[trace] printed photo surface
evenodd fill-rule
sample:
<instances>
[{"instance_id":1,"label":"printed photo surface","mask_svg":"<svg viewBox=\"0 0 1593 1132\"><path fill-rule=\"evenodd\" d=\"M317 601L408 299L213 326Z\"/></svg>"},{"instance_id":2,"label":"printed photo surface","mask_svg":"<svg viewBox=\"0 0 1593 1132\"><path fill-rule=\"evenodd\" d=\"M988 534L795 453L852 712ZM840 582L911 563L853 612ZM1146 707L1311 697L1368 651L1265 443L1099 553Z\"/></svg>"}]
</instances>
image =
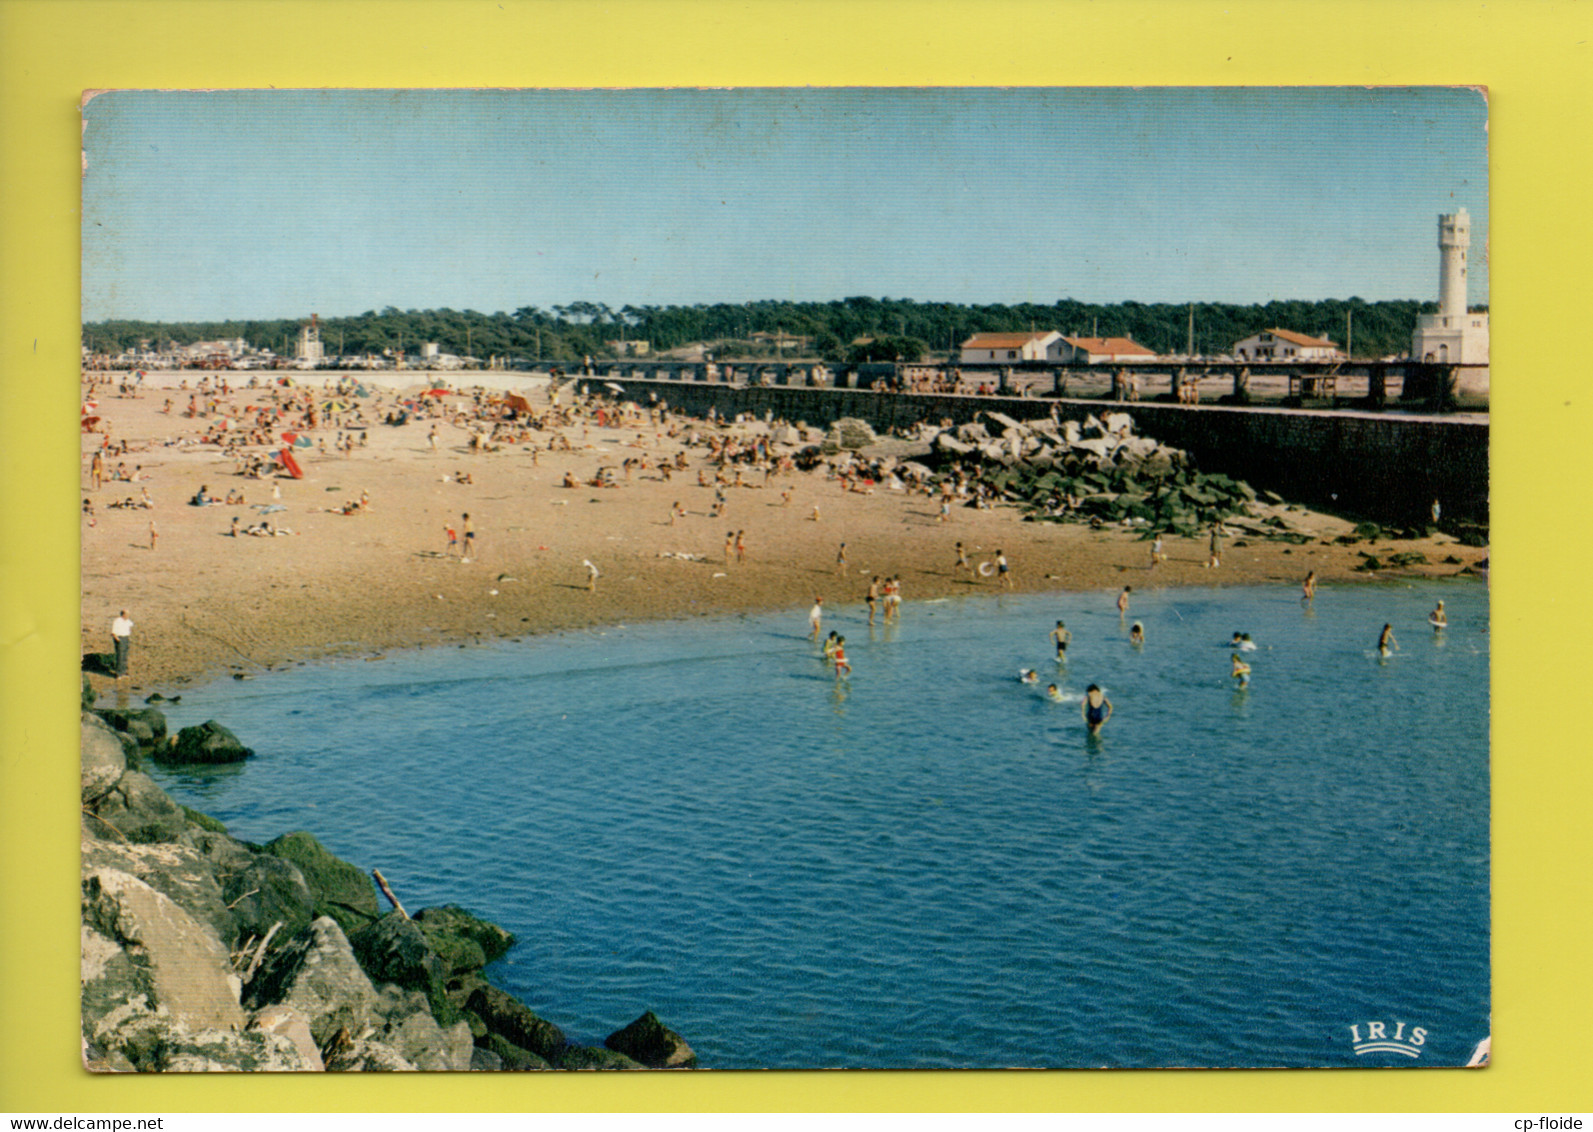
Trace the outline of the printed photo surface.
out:
<instances>
[{"instance_id":1,"label":"printed photo surface","mask_svg":"<svg viewBox=\"0 0 1593 1132\"><path fill-rule=\"evenodd\" d=\"M578 90L114 90L85 93L82 109L82 1025L85 1065L94 1072L1486 1066L1490 1052L1488 100L1479 88L856 88Z\"/></svg>"}]
</instances>

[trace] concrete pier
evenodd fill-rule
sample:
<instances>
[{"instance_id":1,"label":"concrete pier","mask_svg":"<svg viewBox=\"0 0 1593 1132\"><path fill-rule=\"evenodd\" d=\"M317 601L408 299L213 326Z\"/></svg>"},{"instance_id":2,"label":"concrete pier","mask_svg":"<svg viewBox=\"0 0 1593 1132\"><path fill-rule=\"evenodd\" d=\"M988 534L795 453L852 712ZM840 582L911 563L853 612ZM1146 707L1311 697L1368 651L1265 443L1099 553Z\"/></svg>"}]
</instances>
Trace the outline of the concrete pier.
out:
<instances>
[{"instance_id":1,"label":"concrete pier","mask_svg":"<svg viewBox=\"0 0 1593 1132\"><path fill-rule=\"evenodd\" d=\"M1125 411L1134 418L1136 431L1192 453L1203 470L1229 474L1311 506L1388 523L1423 522L1436 498L1447 515L1479 521L1487 520L1489 424L1485 416L1301 410L1268 407L1042 399L1037 398L877 392L867 388L735 385L628 379L625 395L645 405L651 392L672 407L700 417L712 406L722 418L747 413L824 427L843 417L863 418L879 431L926 421L964 423L989 410L1026 420L1052 414L1063 420ZM1236 393L1241 387L1241 370L1234 375Z\"/></svg>"}]
</instances>

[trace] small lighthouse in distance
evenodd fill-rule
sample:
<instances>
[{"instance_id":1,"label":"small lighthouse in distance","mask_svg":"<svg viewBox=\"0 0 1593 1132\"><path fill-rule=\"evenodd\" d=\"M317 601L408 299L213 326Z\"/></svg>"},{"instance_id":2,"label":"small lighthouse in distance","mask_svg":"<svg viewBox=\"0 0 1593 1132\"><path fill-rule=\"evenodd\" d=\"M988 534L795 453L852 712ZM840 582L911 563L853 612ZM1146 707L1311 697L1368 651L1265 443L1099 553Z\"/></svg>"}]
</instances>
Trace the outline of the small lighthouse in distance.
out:
<instances>
[{"instance_id":1,"label":"small lighthouse in distance","mask_svg":"<svg viewBox=\"0 0 1593 1132\"><path fill-rule=\"evenodd\" d=\"M1413 336L1412 355L1415 360L1485 366L1489 363L1489 326L1487 313L1469 313L1467 306L1467 284L1470 241L1470 216L1464 207L1451 214L1441 214L1438 219L1438 240L1440 255L1438 313L1418 316L1418 326Z\"/></svg>"}]
</instances>

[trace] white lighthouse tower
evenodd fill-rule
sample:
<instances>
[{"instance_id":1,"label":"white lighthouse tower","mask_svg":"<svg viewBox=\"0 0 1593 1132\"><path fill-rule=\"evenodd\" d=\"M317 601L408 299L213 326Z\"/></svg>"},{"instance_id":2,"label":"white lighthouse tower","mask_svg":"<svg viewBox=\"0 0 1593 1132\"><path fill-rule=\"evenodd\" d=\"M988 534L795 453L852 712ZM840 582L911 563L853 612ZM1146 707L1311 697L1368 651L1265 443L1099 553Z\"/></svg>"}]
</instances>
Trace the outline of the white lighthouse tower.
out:
<instances>
[{"instance_id":1,"label":"white lighthouse tower","mask_svg":"<svg viewBox=\"0 0 1593 1132\"><path fill-rule=\"evenodd\" d=\"M320 336L320 329L318 315L312 313L310 321L302 325L298 341L296 359L311 366L318 364L323 360L323 348Z\"/></svg>"},{"instance_id":2,"label":"white lighthouse tower","mask_svg":"<svg viewBox=\"0 0 1593 1132\"><path fill-rule=\"evenodd\" d=\"M1489 326L1487 313L1469 313L1467 306L1467 282L1470 239L1470 220L1468 212L1463 208L1452 214L1441 214L1438 219L1438 239L1440 254L1440 273L1438 311L1434 314L1418 316L1418 326L1413 335L1412 356L1415 360L1487 366L1489 359Z\"/></svg>"}]
</instances>

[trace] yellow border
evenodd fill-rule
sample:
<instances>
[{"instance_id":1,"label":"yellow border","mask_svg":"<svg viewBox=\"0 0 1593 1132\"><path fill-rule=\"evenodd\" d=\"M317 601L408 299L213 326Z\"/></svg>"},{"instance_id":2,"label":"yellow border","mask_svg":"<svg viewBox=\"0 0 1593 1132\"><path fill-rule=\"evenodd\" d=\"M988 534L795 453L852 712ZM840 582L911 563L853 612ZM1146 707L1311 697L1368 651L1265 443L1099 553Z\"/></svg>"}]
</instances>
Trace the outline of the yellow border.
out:
<instances>
[{"instance_id":1,"label":"yellow border","mask_svg":"<svg viewBox=\"0 0 1593 1132\"><path fill-rule=\"evenodd\" d=\"M1585 1081L1589 1053L1587 943L1593 910L1588 743L1580 732L1587 611L1577 552L1586 544L1585 468L1575 459L1590 432L1585 369L1588 148L1593 6L1562 0L1295 3L1290 0L944 0L608 0L229 0L0 0L0 285L0 876L0 1111L563 1110L579 1109L1434 1110L1550 1112L1593 1108ZM1494 529L1501 549L1495 596L1495 1066L1483 1072L1425 1071L609 1075L337 1078L94 1079L77 1070L75 843L76 480L73 420L77 345L77 99L82 88L185 86L1083 85L1299 84L1485 84L1491 88L1494 390Z\"/></svg>"}]
</instances>

